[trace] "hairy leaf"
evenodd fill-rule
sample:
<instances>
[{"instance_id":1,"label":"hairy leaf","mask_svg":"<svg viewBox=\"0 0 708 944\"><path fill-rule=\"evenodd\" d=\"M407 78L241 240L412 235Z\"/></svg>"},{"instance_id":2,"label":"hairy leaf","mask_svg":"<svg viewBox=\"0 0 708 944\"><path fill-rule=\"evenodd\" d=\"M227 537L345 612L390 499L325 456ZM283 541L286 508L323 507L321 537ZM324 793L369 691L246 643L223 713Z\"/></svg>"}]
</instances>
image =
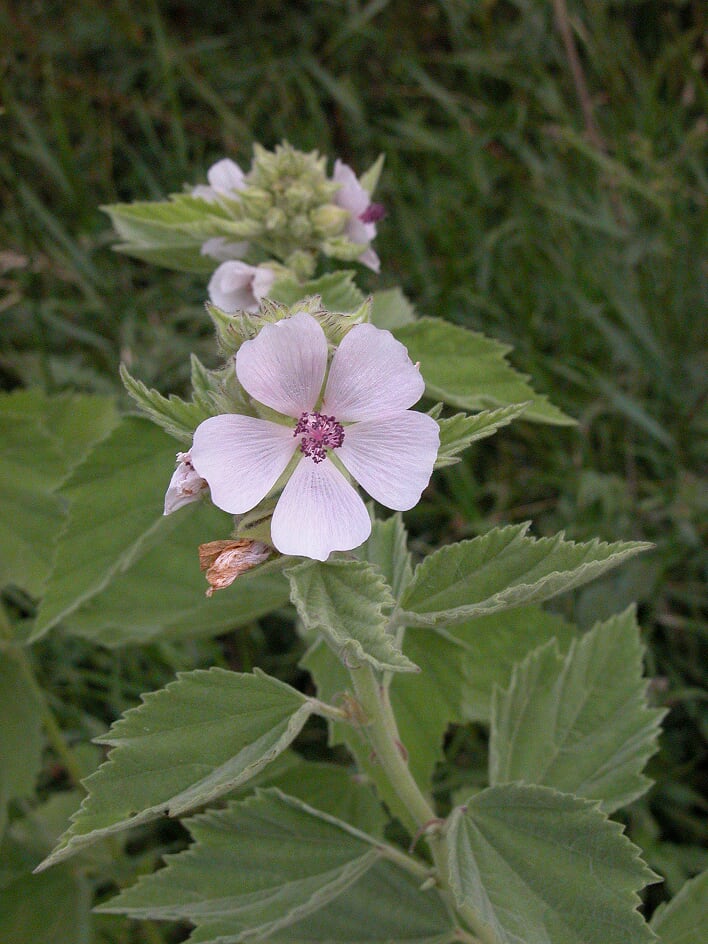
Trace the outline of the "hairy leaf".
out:
<instances>
[{"instance_id":1,"label":"hairy leaf","mask_svg":"<svg viewBox=\"0 0 708 944\"><path fill-rule=\"evenodd\" d=\"M622 826L607 819L593 804L570 795L558 793L548 788L514 784L486 789L452 812L447 832L450 849L450 882L458 903L473 908L490 938L502 944L648 944L657 939L636 910L639 900L636 891L656 877L639 859L639 851L622 833Z\"/></svg>"},{"instance_id":2,"label":"hairy leaf","mask_svg":"<svg viewBox=\"0 0 708 944\"><path fill-rule=\"evenodd\" d=\"M557 425L571 425L575 422L549 402L546 396L537 394L527 382L528 378L511 367L506 358L509 347L470 330L434 318L421 318L415 322L395 329L396 336L407 348L412 361L420 361L428 396L465 410L477 410L530 401L524 413L525 419Z\"/></svg>"},{"instance_id":3,"label":"hairy leaf","mask_svg":"<svg viewBox=\"0 0 708 944\"><path fill-rule=\"evenodd\" d=\"M638 542L608 544L597 540L583 544L566 541L562 533L552 538L535 539L526 536L527 524L492 530L483 536L443 547L427 557L417 568L401 603L408 624L434 626L449 625L479 615L533 602L540 602L585 583L652 545Z\"/></svg>"},{"instance_id":4,"label":"hairy leaf","mask_svg":"<svg viewBox=\"0 0 708 944\"><path fill-rule=\"evenodd\" d=\"M372 323L381 329L394 330L415 321L416 316L412 305L399 287L374 292L371 316Z\"/></svg>"},{"instance_id":5,"label":"hairy leaf","mask_svg":"<svg viewBox=\"0 0 708 944\"><path fill-rule=\"evenodd\" d=\"M643 648L633 609L602 623L573 644L564 657L554 642L540 647L516 667L508 691L497 690L493 701L490 746L490 781L493 785L517 781L544 785L600 802L601 809L609 813L644 794L651 782L641 773L648 758L656 751L659 724L664 711L648 708L642 669Z\"/></svg>"},{"instance_id":6,"label":"hairy leaf","mask_svg":"<svg viewBox=\"0 0 708 944\"><path fill-rule=\"evenodd\" d=\"M507 425L524 413L527 405L522 403L469 415L461 413L449 418L439 419L440 433L440 446L434 468L441 468L461 461L456 457L473 442L493 434L500 428Z\"/></svg>"},{"instance_id":7,"label":"hairy leaf","mask_svg":"<svg viewBox=\"0 0 708 944\"><path fill-rule=\"evenodd\" d=\"M4 831L7 801L17 797L26 797L34 792L36 779L41 766L42 738L40 708L37 697L29 686L21 666L21 655L8 648L1 650L0 661L0 768L0 839Z\"/></svg>"},{"instance_id":8,"label":"hairy leaf","mask_svg":"<svg viewBox=\"0 0 708 944\"><path fill-rule=\"evenodd\" d=\"M98 911L141 917L188 920L197 926L189 941L193 944L234 944L247 940L320 941L355 941L436 940L451 927L437 892L419 893L420 873L412 876L384 859L387 848L360 831L275 790L267 790L224 810L195 817L187 823L196 841L189 851L169 858L167 868L140 881Z\"/></svg>"},{"instance_id":9,"label":"hairy leaf","mask_svg":"<svg viewBox=\"0 0 708 944\"><path fill-rule=\"evenodd\" d=\"M651 922L651 927L658 935L662 944L704 944L706 928L708 928L708 870L687 882L670 902L659 906L653 916Z\"/></svg>"},{"instance_id":10,"label":"hairy leaf","mask_svg":"<svg viewBox=\"0 0 708 944\"><path fill-rule=\"evenodd\" d=\"M107 761L85 781L88 794L54 852L44 861L42 868L62 859L102 837L148 821L164 813L178 815L226 793L250 779L290 745L317 706L290 686L262 674L247 675L214 668L184 673L164 689L146 696L142 705L127 712L99 741L114 747Z\"/></svg>"},{"instance_id":11,"label":"hairy leaf","mask_svg":"<svg viewBox=\"0 0 708 944\"><path fill-rule=\"evenodd\" d=\"M290 306L308 296L319 295L326 310L334 312L352 312L361 306L366 298L354 282L355 272L351 270L340 270L303 283L298 282L294 279L277 279L268 294L269 298Z\"/></svg>"},{"instance_id":12,"label":"hairy leaf","mask_svg":"<svg viewBox=\"0 0 708 944\"><path fill-rule=\"evenodd\" d=\"M387 633L387 618L384 611L392 608L394 603L391 590L380 575L365 561L336 560L328 563L305 562L290 568L286 573L290 580L292 599L307 631L321 633L344 665L353 666L365 661L378 671L417 671L417 667L403 655L392 636Z\"/></svg>"}]
</instances>

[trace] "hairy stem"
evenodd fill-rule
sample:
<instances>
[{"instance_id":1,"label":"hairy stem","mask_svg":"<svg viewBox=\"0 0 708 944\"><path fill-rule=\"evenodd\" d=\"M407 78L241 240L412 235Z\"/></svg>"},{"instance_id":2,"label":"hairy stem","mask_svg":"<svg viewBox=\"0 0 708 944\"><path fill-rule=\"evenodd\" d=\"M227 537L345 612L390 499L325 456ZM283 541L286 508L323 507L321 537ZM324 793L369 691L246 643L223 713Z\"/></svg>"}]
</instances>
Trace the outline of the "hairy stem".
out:
<instances>
[{"instance_id":1,"label":"hairy stem","mask_svg":"<svg viewBox=\"0 0 708 944\"><path fill-rule=\"evenodd\" d=\"M384 771L404 813L402 819L413 835L425 834L435 866L438 888L472 933L477 944L497 944L494 937L470 906L455 904L449 881L449 849L445 837L433 827L439 822L434 809L421 791L409 769L404 748L401 742L395 717L388 696L388 688L380 683L369 665L364 665L350 671L356 695L367 721L365 730L377 762Z\"/></svg>"}]
</instances>

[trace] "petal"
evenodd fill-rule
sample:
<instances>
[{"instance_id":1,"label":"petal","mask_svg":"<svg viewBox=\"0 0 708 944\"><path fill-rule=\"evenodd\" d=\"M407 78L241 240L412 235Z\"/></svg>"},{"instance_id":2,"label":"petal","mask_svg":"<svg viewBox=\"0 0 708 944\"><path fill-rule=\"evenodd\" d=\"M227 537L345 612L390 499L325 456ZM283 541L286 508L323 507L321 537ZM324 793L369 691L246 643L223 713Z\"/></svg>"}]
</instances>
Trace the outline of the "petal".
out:
<instances>
[{"instance_id":1,"label":"petal","mask_svg":"<svg viewBox=\"0 0 708 944\"><path fill-rule=\"evenodd\" d=\"M378 274L380 271L380 260L376 252L373 249L369 248L358 257L358 261Z\"/></svg>"},{"instance_id":2,"label":"petal","mask_svg":"<svg viewBox=\"0 0 708 944\"><path fill-rule=\"evenodd\" d=\"M233 514L241 514L251 509L266 496L285 469L297 445L292 429L261 419L242 415L222 414L205 420L196 428L191 453L191 461L196 470L210 485L212 502L223 510Z\"/></svg>"},{"instance_id":3,"label":"petal","mask_svg":"<svg viewBox=\"0 0 708 944\"><path fill-rule=\"evenodd\" d=\"M327 361L327 343L323 330L315 319L307 313L300 312L292 317L264 326L254 339L243 344L237 353L236 370L239 381L248 393L258 401L286 415L297 418L304 412L312 410L320 394Z\"/></svg>"},{"instance_id":4,"label":"petal","mask_svg":"<svg viewBox=\"0 0 708 944\"><path fill-rule=\"evenodd\" d=\"M370 324L360 324L351 329L341 342L334 356L326 388L322 411L334 415L340 421L370 420L399 413L416 403L424 393L425 385L420 373L408 356L406 349L389 331L380 329Z\"/></svg>"},{"instance_id":5,"label":"petal","mask_svg":"<svg viewBox=\"0 0 708 944\"><path fill-rule=\"evenodd\" d=\"M407 510L416 504L430 479L439 447L439 426L431 416L414 411L407 411L386 419L357 423L345 428L344 443L337 449L337 456L355 479L376 501L393 510Z\"/></svg>"},{"instance_id":6,"label":"petal","mask_svg":"<svg viewBox=\"0 0 708 944\"><path fill-rule=\"evenodd\" d=\"M165 496L163 513L165 516L170 514L187 504L199 499L208 486L207 482L196 472L191 461L191 454L187 453L177 453L178 464L172 476Z\"/></svg>"},{"instance_id":7,"label":"petal","mask_svg":"<svg viewBox=\"0 0 708 944\"><path fill-rule=\"evenodd\" d=\"M267 296L275 280L276 276L275 272L266 265L261 265L256 268L252 283L252 290L255 298L259 300Z\"/></svg>"},{"instance_id":8,"label":"petal","mask_svg":"<svg viewBox=\"0 0 708 944\"><path fill-rule=\"evenodd\" d=\"M238 310L253 311L258 311L258 300L253 290L253 283L257 272L257 268L240 261L226 261L217 267L208 284L208 293L213 304L227 312L234 312Z\"/></svg>"},{"instance_id":9,"label":"petal","mask_svg":"<svg viewBox=\"0 0 708 944\"><path fill-rule=\"evenodd\" d=\"M249 245L248 242L232 242L226 237L215 237L205 241L201 248L201 254L209 257L221 262L231 260L239 259L247 253Z\"/></svg>"},{"instance_id":10,"label":"petal","mask_svg":"<svg viewBox=\"0 0 708 944\"><path fill-rule=\"evenodd\" d=\"M271 523L271 534L274 545L281 553L307 557L322 561L326 560L331 552L349 550L359 546L368 538L371 530L371 521L361 497L327 458L318 464L306 457L300 461L288 482L277 504Z\"/></svg>"},{"instance_id":11,"label":"petal","mask_svg":"<svg viewBox=\"0 0 708 944\"><path fill-rule=\"evenodd\" d=\"M332 179L341 185L334 196L334 200L337 205L351 212L355 218L365 211L370 201L369 193L363 188L351 167L339 160L336 160Z\"/></svg>"},{"instance_id":12,"label":"petal","mask_svg":"<svg viewBox=\"0 0 708 944\"><path fill-rule=\"evenodd\" d=\"M234 191L242 190L244 186L244 174L240 167L232 160L225 158L212 165L207 174L207 176L210 187L218 193L223 193L230 196Z\"/></svg>"}]
</instances>

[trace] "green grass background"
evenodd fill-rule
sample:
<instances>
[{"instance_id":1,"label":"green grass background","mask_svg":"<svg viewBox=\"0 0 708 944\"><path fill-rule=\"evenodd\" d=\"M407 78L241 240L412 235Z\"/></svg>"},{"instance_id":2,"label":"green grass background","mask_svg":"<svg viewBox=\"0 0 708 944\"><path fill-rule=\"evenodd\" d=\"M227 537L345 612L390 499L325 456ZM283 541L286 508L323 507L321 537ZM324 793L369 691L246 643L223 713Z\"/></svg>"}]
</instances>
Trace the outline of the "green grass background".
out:
<instances>
[{"instance_id":1,"label":"green grass background","mask_svg":"<svg viewBox=\"0 0 708 944\"><path fill-rule=\"evenodd\" d=\"M0 129L0 385L119 393L118 363L165 393L184 390L191 349L213 361L212 333L203 311L204 279L144 266L111 252L112 234L100 204L161 197L203 177L209 165L226 154L247 167L253 140L271 147L283 139L365 168L383 151L387 161L377 197L389 210L375 245L383 261L381 277L362 272L360 283L371 289L400 283L419 310L481 331L514 345L513 363L578 422L577 430L517 424L474 449L464 463L442 473L426 501L410 518L420 549L531 517L539 535L564 529L572 538L649 539L657 549L575 597L572 613L584 626L638 599L656 700L671 707L660 754L650 769L658 784L628 815L632 833L675 892L687 875L707 864L708 649L706 261L706 7L698 0L567 0L422 0L303 0L281 3L210 0L78 0L72 3L35 0L0 7L3 42ZM142 661L126 656L129 690L154 687ZM571 34L582 75L575 74L563 29Z\"/></svg>"}]
</instances>

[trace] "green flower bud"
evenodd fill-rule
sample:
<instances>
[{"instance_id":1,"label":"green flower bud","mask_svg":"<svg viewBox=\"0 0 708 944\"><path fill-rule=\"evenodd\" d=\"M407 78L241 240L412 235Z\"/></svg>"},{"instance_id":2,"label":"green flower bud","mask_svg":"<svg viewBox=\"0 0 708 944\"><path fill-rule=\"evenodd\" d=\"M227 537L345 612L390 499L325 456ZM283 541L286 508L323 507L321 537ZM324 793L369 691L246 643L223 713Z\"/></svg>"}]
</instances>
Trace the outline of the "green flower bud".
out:
<instances>
[{"instance_id":1,"label":"green flower bud","mask_svg":"<svg viewBox=\"0 0 708 944\"><path fill-rule=\"evenodd\" d=\"M262 220L273 205L273 197L268 191L258 187L250 186L240 192L240 202L244 210L246 215Z\"/></svg>"},{"instance_id":2,"label":"green flower bud","mask_svg":"<svg viewBox=\"0 0 708 944\"><path fill-rule=\"evenodd\" d=\"M348 221L351 214L345 209L332 204L325 204L314 209L310 215L310 220L314 228L315 235L323 239L337 236L342 233Z\"/></svg>"},{"instance_id":3,"label":"green flower bud","mask_svg":"<svg viewBox=\"0 0 708 944\"><path fill-rule=\"evenodd\" d=\"M287 217L284 211L278 207L273 207L265 214L264 225L266 231L272 233L276 232L285 228L287 221Z\"/></svg>"}]
</instances>

